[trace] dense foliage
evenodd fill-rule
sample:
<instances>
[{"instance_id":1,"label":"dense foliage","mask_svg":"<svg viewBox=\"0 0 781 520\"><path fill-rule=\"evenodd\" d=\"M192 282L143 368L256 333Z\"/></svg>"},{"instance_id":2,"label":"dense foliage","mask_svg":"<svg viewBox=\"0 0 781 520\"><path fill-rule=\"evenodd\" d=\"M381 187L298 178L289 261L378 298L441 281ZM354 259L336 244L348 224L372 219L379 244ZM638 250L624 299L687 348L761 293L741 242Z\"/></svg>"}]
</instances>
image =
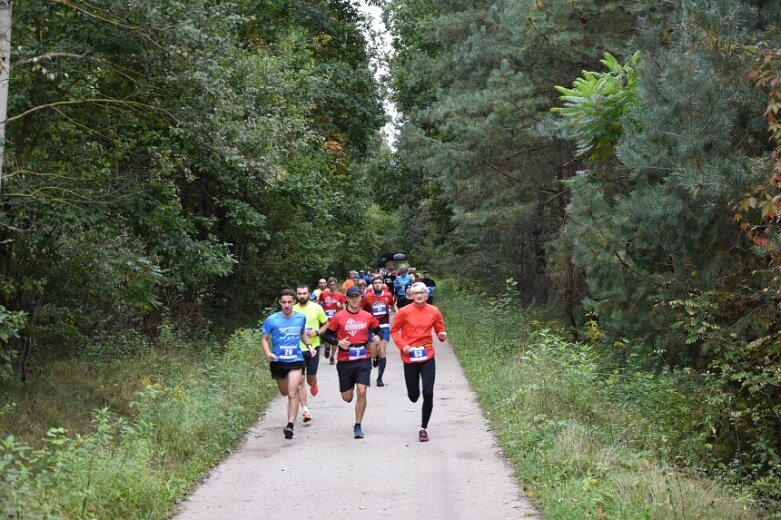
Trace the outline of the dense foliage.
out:
<instances>
[{"instance_id":1,"label":"dense foliage","mask_svg":"<svg viewBox=\"0 0 781 520\"><path fill-rule=\"evenodd\" d=\"M285 284L307 281L357 261L367 262L376 251L354 245L376 243L380 220L364 197L353 197L354 186L363 182L362 161L378 146L377 133L384 121L378 88L370 66L372 47L363 35L364 22L353 3L347 0L190 2L100 0L96 2L33 1L15 2L8 127L0 211L0 328L0 378L9 374L16 352L22 377L26 377L30 355L39 346L59 344L63 354L93 341L96 336L134 327L154 337L161 323L169 322L179 329L195 330L214 315L220 320L232 314L255 313Z\"/></svg>"},{"instance_id":2,"label":"dense foliage","mask_svg":"<svg viewBox=\"0 0 781 520\"><path fill-rule=\"evenodd\" d=\"M405 116L396 160L429 189L416 204L426 211L412 232L435 237L418 253L466 280L497 291L511 277L524 301L564 301L573 336L599 342L598 355L628 371L640 370L652 375L665 371L696 370L718 401L719 414L692 426L713 451L707 468L753 484L765 496L777 499L781 466L781 317L779 310L778 160L781 8L776 2L739 0L665 2L535 1L464 2L460 1L391 0L386 14L395 38L392 81Z\"/></svg>"}]
</instances>

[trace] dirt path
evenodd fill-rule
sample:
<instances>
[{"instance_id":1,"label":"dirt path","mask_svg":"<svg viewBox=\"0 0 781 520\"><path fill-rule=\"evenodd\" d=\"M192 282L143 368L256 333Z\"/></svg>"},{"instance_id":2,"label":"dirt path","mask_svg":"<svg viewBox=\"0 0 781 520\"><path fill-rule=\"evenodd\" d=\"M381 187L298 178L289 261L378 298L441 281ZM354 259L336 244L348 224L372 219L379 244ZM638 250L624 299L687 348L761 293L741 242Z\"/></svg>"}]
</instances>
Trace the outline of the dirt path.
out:
<instances>
[{"instance_id":1,"label":"dirt path","mask_svg":"<svg viewBox=\"0 0 781 520\"><path fill-rule=\"evenodd\" d=\"M363 422L364 440L353 439L354 405L341 401L335 368L321 357L320 372L320 394L309 403L314 420L307 424L297 421L294 440L285 440L281 431L285 424L286 397L274 400L261 420L251 428L239 449L223 462L181 507L175 519L265 519L313 518L319 520L354 518L366 512L373 519L518 519L539 518L538 513L526 501L509 465L498 450L496 441L476 402L459 364L449 346L439 344L437 348L437 374L433 415L429 425L430 443L421 443L417 440L421 401L414 404L407 399L398 351L390 344L384 389L374 386L377 372L373 370L367 410Z\"/></svg>"}]
</instances>

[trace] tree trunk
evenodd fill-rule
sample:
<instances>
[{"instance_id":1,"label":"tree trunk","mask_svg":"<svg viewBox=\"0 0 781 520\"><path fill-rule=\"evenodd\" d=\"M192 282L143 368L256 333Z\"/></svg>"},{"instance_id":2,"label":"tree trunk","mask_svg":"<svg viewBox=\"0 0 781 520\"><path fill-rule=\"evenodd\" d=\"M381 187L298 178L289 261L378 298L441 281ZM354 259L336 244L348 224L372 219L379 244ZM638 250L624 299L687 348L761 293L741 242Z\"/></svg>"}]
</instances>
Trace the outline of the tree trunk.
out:
<instances>
[{"instance_id":1,"label":"tree trunk","mask_svg":"<svg viewBox=\"0 0 781 520\"><path fill-rule=\"evenodd\" d=\"M3 166L5 147L5 130L7 115L7 107L10 70L11 38L12 4L12 0L0 0L0 192L2 192Z\"/></svg>"}]
</instances>

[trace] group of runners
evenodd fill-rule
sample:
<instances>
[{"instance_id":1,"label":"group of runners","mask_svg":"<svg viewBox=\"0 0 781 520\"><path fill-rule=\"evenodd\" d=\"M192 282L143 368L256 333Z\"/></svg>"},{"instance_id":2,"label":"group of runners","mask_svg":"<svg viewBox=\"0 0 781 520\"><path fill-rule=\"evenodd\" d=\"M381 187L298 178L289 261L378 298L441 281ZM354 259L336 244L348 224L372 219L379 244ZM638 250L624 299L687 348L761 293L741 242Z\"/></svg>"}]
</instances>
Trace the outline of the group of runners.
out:
<instances>
[{"instance_id":1,"label":"group of runners","mask_svg":"<svg viewBox=\"0 0 781 520\"><path fill-rule=\"evenodd\" d=\"M388 285L388 273L373 273L370 280L359 272L351 273L339 292L336 278L320 279L316 290L311 293L305 283L279 292L280 311L269 316L263 323L261 345L268 361L272 378L277 382L280 394L288 397L287 424L282 431L286 439L292 439L300 406L304 423L313 419L308 407L306 385L314 397L320 392L317 380L320 349L336 368L342 400L349 403L356 399L353 435L356 439L364 438L362 423L367 404L367 390L370 385L372 367L378 368L377 387L384 387L383 377L386 366L386 347L391 337L400 352L408 398L414 403L423 396L420 428L417 435L421 442L429 441L428 426L433 407L433 392L436 368L432 329L443 343L448 338L440 310L432 304L433 290L422 281L416 281L406 268L393 276L393 293Z\"/></svg>"}]
</instances>

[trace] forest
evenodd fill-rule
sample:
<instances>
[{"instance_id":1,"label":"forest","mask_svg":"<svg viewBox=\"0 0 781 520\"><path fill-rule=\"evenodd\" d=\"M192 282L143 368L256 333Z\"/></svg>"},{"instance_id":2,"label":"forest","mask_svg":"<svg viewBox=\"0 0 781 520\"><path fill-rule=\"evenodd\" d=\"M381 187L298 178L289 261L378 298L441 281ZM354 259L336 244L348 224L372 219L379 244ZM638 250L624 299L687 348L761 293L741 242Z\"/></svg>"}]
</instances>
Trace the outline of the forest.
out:
<instances>
[{"instance_id":1,"label":"forest","mask_svg":"<svg viewBox=\"0 0 781 520\"><path fill-rule=\"evenodd\" d=\"M391 38L391 51L383 49L355 0L229 0L20 0L0 3L0 13L12 6L10 77L0 187L0 391L0 418L12 423L18 411L14 391L47 378L51 360L123 356L140 343L152 349L172 334L194 339L255 324L281 287L371 266L381 251L403 251L437 275L495 305L500 294L510 305L553 313L570 341L589 345L605 374L674 375L685 390L702 396L704 411L686 426L700 451L678 463L746 488L772 511L781 500L781 22L781 3L774 0L376 0ZM386 142L383 99L391 99L400 113L395 142ZM388 73L377 78L378 62L388 59Z\"/></svg>"}]
</instances>

